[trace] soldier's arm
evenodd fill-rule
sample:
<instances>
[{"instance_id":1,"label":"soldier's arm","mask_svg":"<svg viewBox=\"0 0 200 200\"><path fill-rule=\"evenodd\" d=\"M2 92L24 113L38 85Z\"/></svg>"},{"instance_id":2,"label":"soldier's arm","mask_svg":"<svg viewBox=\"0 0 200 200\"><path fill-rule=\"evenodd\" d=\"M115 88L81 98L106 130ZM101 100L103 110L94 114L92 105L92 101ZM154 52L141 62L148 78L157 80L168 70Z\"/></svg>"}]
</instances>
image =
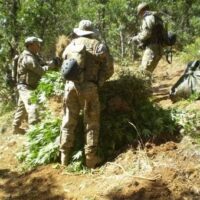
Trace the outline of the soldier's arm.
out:
<instances>
[{"instance_id":1,"label":"soldier's arm","mask_svg":"<svg viewBox=\"0 0 200 200\"><path fill-rule=\"evenodd\" d=\"M109 58L109 53L107 48L106 45L102 44L99 44L96 50L96 54L98 57L100 65L98 76L98 84L99 86L103 86L103 85L107 78L108 66L110 59L109 61L110 56Z\"/></svg>"},{"instance_id":2,"label":"soldier's arm","mask_svg":"<svg viewBox=\"0 0 200 200\"><path fill-rule=\"evenodd\" d=\"M49 61L45 63L36 62L31 56L27 56L25 59L24 63L27 69L28 70L29 70L41 76L42 75L47 71L49 70L53 70L57 69L59 64L55 62L58 62L54 60Z\"/></svg>"},{"instance_id":3,"label":"soldier's arm","mask_svg":"<svg viewBox=\"0 0 200 200\"><path fill-rule=\"evenodd\" d=\"M51 60L46 62L46 65L42 67L46 70L55 70L59 69L62 63L62 60L58 57L56 57Z\"/></svg>"},{"instance_id":4,"label":"soldier's arm","mask_svg":"<svg viewBox=\"0 0 200 200\"><path fill-rule=\"evenodd\" d=\"M39 63L38 63L30 56L26 56L22 61L22 65L24 65L27 71L28 70L29 70L41 76L41 74L42 76L47 69L48 71L48 67L39 65Z\"/></svg>"},{"instance_id":5,"label":"soldier's arm","mask_svg":"<svg viewBox=\"0 0 200 200\"><path fill-rule=\"evenodd\" d=\"M59 57L55 57L51 60L45 62L42 57L41 57L38 55L39 64L41 65L44 70L44 71L51 70L57 70L61 65L61 59Z\"/></svg>"},{"instance_id":6,"label":"soldier's arm","mask_svg":"<svg viewBox=\"0 0 200 200\"><path fill-rule=\"evenodd\" d=\"M151 37L152 31L153 26L155 19L153 15L149 15L151 16L146 16L143 20L141 28L141 30L137 35L136 37L139 42L143 42L147 40Z\"/></svg>"}]
</instances>

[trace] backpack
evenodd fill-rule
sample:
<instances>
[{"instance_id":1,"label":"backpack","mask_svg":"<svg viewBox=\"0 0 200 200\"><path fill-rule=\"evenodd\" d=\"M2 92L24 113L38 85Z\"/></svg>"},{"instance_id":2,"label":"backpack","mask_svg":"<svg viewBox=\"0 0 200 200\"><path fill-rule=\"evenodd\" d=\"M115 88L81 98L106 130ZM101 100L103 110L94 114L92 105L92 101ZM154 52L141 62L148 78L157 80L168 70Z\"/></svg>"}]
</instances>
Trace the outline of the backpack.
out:
<instances>
[{"instance_id":1,"label":"backpack","mask_svg":"<svg viewBox=\"0 0 200 200\"><path fill-rule=\"evenodd\" d=\"M14 87L16 85L17 81L17 69L18 65L19 55L15 55L15 56L10 64L8 64L6 74L5 81L6 79L6 84L11 87Z\"/></svg>"},{"instance_id":2,"label":"backpack","mask_svg":"<svg viewBox=\"0 0 200 200\"><path fill-rule=\"evenodd\" d=\"M165 26L163 21L158 15L154 15L156 22L156 24L153 29L153 33L157 36L157 40L156 42L160 44L164 47L167 47L165 51L166 60L170 65L172 62L173 54L172 47L176 42L177 36L174 32L168 31L166 24Z\"/></svg>"},{"instance_id":3,"label":"backpack","mask_svg":"<svg viewBox=\"0 0 200 200\"><path fill-rule=\"evenodd\" d=\"M62 56L64 60L62 65L61 68L62 77L66 80L77 81L82 82L87 76L87 72L89 71L85 69L85 65L96 65L96 64L100 65L100 68L104 70L103 74L104 78L102 79L106 80L110 78L114 72L114 64L113 57L110 55L109 50L106 56L106 62L102 61L100 56L95 52L96 48L96 45L100 44L97 40L93 40L87 48L86 50L86 46L80 43L79 43L81 39L77 42L76 40L71 42L66 48L63 53L63 56ZM91 75L94 69L93 66L90 70Z\"/></svg>"},{"instance_id":4,"label":"backpack","mask_svg":"<svg viewBox=\"0 0 200 200\"><path fill-rule=\"evenodd\" d=\"M80 72L79 70L79 66L76 60L77 59L72 58L64 60L62 65L61 68L62 77L66 80L77 81L79 80L79 76Z\"/></svg>"},{"instance_id":5,"label":"backpack","mask_svg":"<svg viewBox=\"0 0 200 200\"><path fill-rule=\"evenodd\" d=\"M155 42L164 46L171 46L175 44L176 42L176 34L170 31L169 32L161 17L156 14L153 14L153 15L155 18L155 25L153 27L152 32L152 36L151 41L152 39L154 43Z\"/></svg>"},{"instance_id":6,"label":"backpack","mask_svg":"<svg viewBox=\"0 0 200 200\"><path fill-rule=\"evenodd\" d=\"M63 53L63 58L64 60L62 64L61 69L62 76L65 80L78 81L80 82L83 81L83 74L85 62L86 56L86 49L85 45L82 45L71 42L66 48Z\"/></svg>"},{"instance_id":7,"label":"backpack","mask_svg":"<svg viewBox=\"0 0 200 200\"><path fill-rule=\"evenodd\" d=\"M196 93L200 93L200 62L198 59L197 61L193 61L188 63L186 69L183 74L170 90L170 97L173 102L175 102L179 100L188 98L191 94Z\"/></svg>"}]
</instances>

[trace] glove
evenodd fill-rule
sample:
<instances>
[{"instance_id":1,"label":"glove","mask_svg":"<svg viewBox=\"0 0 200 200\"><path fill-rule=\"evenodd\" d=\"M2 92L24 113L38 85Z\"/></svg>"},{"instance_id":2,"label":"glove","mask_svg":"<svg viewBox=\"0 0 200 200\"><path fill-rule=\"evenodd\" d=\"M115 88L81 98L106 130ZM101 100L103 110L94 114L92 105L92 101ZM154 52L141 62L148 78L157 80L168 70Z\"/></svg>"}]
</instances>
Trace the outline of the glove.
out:
<instances>
[{"instance_id":1,"label":"glove","mask_svg":"<svg viewBox=\"0 0 200 200\"><path fill-rule=\"evenodd\" d=\"M133 43L138 42L137 36L132 36L134 37L130 37L129 41L128 39L128 44L129 44Z\"/></svg>"}]
</instances>

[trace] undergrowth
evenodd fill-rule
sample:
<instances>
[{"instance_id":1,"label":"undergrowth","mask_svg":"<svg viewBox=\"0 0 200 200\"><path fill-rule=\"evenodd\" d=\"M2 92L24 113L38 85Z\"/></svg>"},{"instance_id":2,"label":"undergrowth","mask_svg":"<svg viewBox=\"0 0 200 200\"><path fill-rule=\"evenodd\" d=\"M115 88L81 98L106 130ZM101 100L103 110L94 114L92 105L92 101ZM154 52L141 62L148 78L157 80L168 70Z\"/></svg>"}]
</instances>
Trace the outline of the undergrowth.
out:
<instances>
[{"instance_id":1,"label":"undergrowth","mask_svg":"<svg viewBox=\"0 0 200 200\"><path fill-rule=\"evenodd\" d=\"M180 128L180 134L183 136L188 135L199 140L200 138L200 113L199 104L197 101L197 100L199 97L199 95L195 94L193 95L191 95L189 99L180 101L181 102L177 102L175 106L172 110L171 112L172 114L172 118Z\"/></svg>"},{"instance_id":2,"label":"undergrowth","mask_svg":"<svg viewBox=\"0 0 200 200\"><path fill-rule=\"evenodd\" d=\"M40 117L41 121L35 125L30 127L27 133L27 143L22 150L22 151L17 154L18 159L24 164L24 169L29 169L40 165L49 163L54 162L58 160L59 152L59 142L61 119L54 116L54 114L50 112L47 102L49 97L56 96L61 96L64 91L64 84L59 72L52 71L45 74L42 78L37 88L32 95L31 99L32 103L39 104Z\"/></svg>"},{"instance_id":3,"label":"undergrowth","mask_svg":"<svg viewBox=\"0 0 200 200\"><path fill-rule=\"evenodd\" d=\"M10 101L4 101L6 102L1 102L0 105L0 109L1 113L0 111L0 116L3 116L7 113L13 111L15 106L16 106L14 102Z\"/></svg>"},{"instance_id":4,"label":"undergrowth","mask_svg":"<svg viewBox=\"0 0 200 200\"><path fill-rule=\"evenodd\" d=\"M100 95L103 108L101 116L101 135L100 139L101 145L101 152L106 158L112 156L113 152L117 151L128 144L131 144L139 139L146 140L162 136L166 138L173 134L176 130L176 126L175 122L171 117L171 111L163 109L150 101L151 92L151 88L150 81L145 77L132 71L123 69L123 71L120 71L114 79L106 83L102 89Z\"/></svg>"},{"instance_id":5,"label":"undergrowth","mask_svg":"<svg viewBox=\"0 0 200 200\"><path fill-rule=\"evenodd\" d=\"M181 57L184 62L194 61L195 60L199 60L200 54L199 46L200 44L200 37L196 39L193 43L188 45L184 47L182 54L181 52Z\"/></svg>"},{"instance_id":6,"label":"undergrowth","mask_svg":"<svg viewBox=\"0 0 200 200\"><path fill-rule=\"evenodd\" d=\"M59 119L52 118L50 113L48 113L41 123L36 124L38 125L33 126L28 130L27 135L27 141L26 145L22 151L17 155L19 160L24 163L24 167L29 169L42 164L47 164L53 162L54 162L58 159L59 153L59 144L60 124L61 120Z\"/></svg>"},{"instance_id":7,"label":"undergrowth","mask_svg":"<svg viewBox=\"0 0 200 200\"><path fill-rule=\"evenodd\" d=\"M177 106L172 109L164 109L151 102L150 98L151 94L151 88L149 80L140 75L129 70L123 70L124 71L120 71L100 89L101 113L99 149L97 153L106 160L115 156L119 153L121 149L129 144L133 144L139 140L142 141L153 140L157 138L167 139L174 138L180 128L182 135L187 134L194 136L198 135L200 124L200 114L197 112L186 110ZM42 114L42 118L41 122L31 128L27 133L28 141L22 152L18 156L27 168L31 168L39 165L58 161L59 153L59 140L61 119L56 118L48 111L48 107L45 104L48 96L62 94L63 83L62 81L57 85L58 91L55 90L55 81L60 81L53 75L48 75L42 81L33 97L33 101L40 97L40 103L43 107ZM88 171L84 166L84 139L85 139L82 114L80 114L80 118L76 132L76 141L70 165L67 167L67 171L75 173L80 172L85 173ZM196 100L191 97L188 101L189 104L193 100ZM42 94L43 94L45 101L41 101Z\"/></svg>"}]
</instances>

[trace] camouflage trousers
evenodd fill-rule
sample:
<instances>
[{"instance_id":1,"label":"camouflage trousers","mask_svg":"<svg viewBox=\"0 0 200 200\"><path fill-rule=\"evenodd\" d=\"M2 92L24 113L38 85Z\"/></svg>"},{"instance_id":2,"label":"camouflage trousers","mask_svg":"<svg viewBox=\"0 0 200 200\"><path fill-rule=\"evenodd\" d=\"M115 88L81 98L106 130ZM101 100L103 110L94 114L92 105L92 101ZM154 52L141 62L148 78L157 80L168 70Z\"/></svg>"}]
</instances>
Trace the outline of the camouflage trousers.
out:
<instances>
[{"instance_id":1,"label":"camouflage trousers","mask_svg":"<svg viewBox=\"0 0 200 200\"><path fill-rule=\"evenodd\" d=\"M145 49L145 52L144 50L142 61L140 67L139 65L139 70L143 71L147 71L152 73L156 67L163 54L163 47L161 45L153 44L152 45L148 45Z\"/></svg>"},{"instance_id":2,"label":"camouflage trousers","mask_svg":"<svg viewBox=\"0 0 200 200\"><path fill-rule=\"evenodd\" d=\"M27 87L28 86L20 84L22 85L18 85L17 88L19 95L17 106L17 109L15 113L13 123L13 127L17 128L20 127L21 124L23 119L24 119L27 114L28 116L28 124L30 125L36 123L38 120L37 110L37 106L35 104L31 104L30 102L30 98L31 96L32 90L27 89Z\"/></svg>"},{"instance_id":3,"label":"camouflage trousers","mask_svg":"<svg viewBox=\"0 0 200 200\"><path fill-rule=\"evenodd\" d=\"M62 122L61 132L60 149L61 153L67 153L69 149L70 149L74 146L75 134L75 130L79 117L80 110L84 110L83 111L84 120L83 118L85 133L85 151L86 159L92 159L96 156L96 152L98 143L99 135L99 127L100 109L100 105L98 91L97 87L94 83L90 82L86 82L82 84L78 84L70 81L65 84L64 105L64 114Z\"/></svg>"}]
</instances>

